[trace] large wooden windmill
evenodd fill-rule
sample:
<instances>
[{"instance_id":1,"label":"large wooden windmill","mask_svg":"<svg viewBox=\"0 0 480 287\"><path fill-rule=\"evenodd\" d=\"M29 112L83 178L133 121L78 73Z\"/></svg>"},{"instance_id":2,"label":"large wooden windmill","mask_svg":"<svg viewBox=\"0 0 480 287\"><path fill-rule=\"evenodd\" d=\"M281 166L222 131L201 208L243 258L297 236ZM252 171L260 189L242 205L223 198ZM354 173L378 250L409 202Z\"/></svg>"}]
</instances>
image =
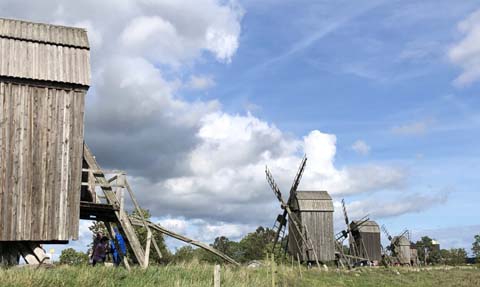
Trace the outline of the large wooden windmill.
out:
<instances>
[{"instance_id":1,"label":"large wooden windmill","mask_svg":"<svg viewBox=\"0 0 480 287\"><path fill-rule=\"evenodd\" d=\"M27 264L37 265L50 263L49 257L43 248L42 244L64 244L79 238L79 221L84 219L104 222L118 250L118 239L121 235L131 251L121 256L126 267L130 268L128 262L137 263L143 267L148 267L150 247L152 243L161 258L161 253L153 237L152 230L204 249L230 263L238 265L234 260L210 246L175 233L145 219L123 172L107 172L101 169L92 153L84 143L84 111L86 94L90 84L90 49L87 33L84 29L0 18L0 259L0 265L17 265L21 254ZM133 216L126 212L123 195L127 189L138 216ZM134 225L144 228L147 232L146 242L143 247ZM113 177L107 178L107 173Z\"/></svg>"},{"instance_id":2,"label":"large wooden windmill","mask_svg":"<svg viewBox=\"0 0 480 287\"><path fill-rule=\"evenodd\" d=\"M334 251L335 247L333 229L333 203L329 194L325 191L299 191L297 190L306 165L307 157L305 156L301 163L290 190L287 200L284 199L280 190L267 166L266 169L266 178L274 193L281 205L283 212L278 215L274 225L274 230L276 234L273 245L273 253L284 243L283 248L286 252L304 262L324 263L329 261L334 260Z\"/></svg>"}]
</instances>

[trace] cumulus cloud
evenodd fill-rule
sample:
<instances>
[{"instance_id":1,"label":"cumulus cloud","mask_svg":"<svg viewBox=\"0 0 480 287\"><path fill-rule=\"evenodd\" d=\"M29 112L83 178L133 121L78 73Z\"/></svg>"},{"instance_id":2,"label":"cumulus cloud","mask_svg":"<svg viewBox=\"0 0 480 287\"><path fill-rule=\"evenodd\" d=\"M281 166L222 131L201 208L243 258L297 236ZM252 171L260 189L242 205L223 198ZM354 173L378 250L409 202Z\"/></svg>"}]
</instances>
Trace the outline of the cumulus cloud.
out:
<instances>
[{"instance_id":1,"label":"cumulus cloud","mask_svg":"<svg viewBox=\"0 0 480 287\"><path fill-rule=\"evenodd\" d=\"M351 149L357 153L362 155L366 155L369 154L371 148L370 147L365 141L361 140L358 140L352 144Z\"/></svg>"},{"instance_id":2,"label":"cumulus cloud","mask_svg":"<svg viewBox=\"0 0 480 287\"><path fill-rule=\"evenodd\" d=\"M348 205L348 209L352 211L352 216L359 218L368 214L372 218L385 218L397 216L409 213L418 213L437 205L445 203L448 197L448 193L440 192L437 194L428 194L414 193L396 197L394 198L380 200L376 199L371 199L356 201Z\"/></svg>"},{"instance_id":3,"label":"cumulus cloud","mask_svg":"<svg viewBox=\"0 0 480 287\"><path fill-rule=\"evenodd\" d=\"M454 84L458 86L466 86L480 79L480 10L477 10L458 24L458 30L464 36L459 42L454 44L448 51L448 56L452 63L462 68L462 73L454 80Z\"/></svg>"},{"instance_id":4,"label":"cumulus cloud","mask_svg":"<svg viewBox=\"0 0 480 287\"><path fill-rule=\"evenodd\" d=\"M315 130L302 137L297 137L284 132L271 123L249 114L233 114L224 112L219 101L189 101L182 98L182 88L187 85L199 89L205 89L214 84L213 77L191 74L197 61L216 61L225 64L233 60L239 45L243 9L233 1L206 0L114 1L33 1L13 0L0 2L0 13L4 16L88 27L92 47L92 86L87 97L85 124L86 139L102 167L126 170L139 202L166 226L207 241L221 234L237 238L261 224L269 226L280 208L265 179L264 168L268 165L286 196L303 154L307 153L309 160L300 189L326 189L336 196L370 193L400 188L406 184L407 174L401 167L380 165L335 166L337 137Z\"/></svg>"},{"instance_id":5,"label":"cumulus cloud","mask_svg":"<svg viewBox=\"0 0 480 287\"><path fill-rule=\"evenodd\" d=\"M160 213L174 217L182 216L188 220L199 218L238 224L265 224L269 226L279 210L279 205L265 179L264 168L268 165L285 196L288 196L288 191L301 159L301 155L306 152L308 156L308 162L299 189L316 190L328 190L332 195L337 196L367 193L404 187L407 173L403 169L396 167L368 165L338 168L334 164L336 149L336 136L314 130L301 140L289 137L275 127L250 115L243 116L220 113L208 114L202 121L203 125L196 134L201 140L186 159L190 170L180 176L173 176L153 183L146 178L134 177L132 185L138 188L138 194L143 204L159 217Z\"/></svg>"}]
</instances>

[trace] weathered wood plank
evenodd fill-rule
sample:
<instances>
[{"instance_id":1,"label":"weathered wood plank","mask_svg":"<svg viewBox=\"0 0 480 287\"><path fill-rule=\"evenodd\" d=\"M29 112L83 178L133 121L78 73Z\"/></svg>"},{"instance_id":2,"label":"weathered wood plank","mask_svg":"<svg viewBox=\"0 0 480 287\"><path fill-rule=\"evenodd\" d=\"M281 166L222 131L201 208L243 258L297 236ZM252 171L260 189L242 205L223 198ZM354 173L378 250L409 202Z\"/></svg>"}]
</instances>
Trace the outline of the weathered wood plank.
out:
<instances>
[{"instance_id":1,"label":"weathered wood plank","mask_svg":"<svg viewBox=\"0 0 480 287\"><path fill-rule=\"evenodd\" d=\"M88 43L85 31L77 29L45 25L12 20L0 20L0 225L0 241L48 241L78 239L79 209L83 147L83 131L84 101L90 78L89 55ZM51 31L45 27L54 27Z\"/></svg>"},{"instance_id":2,"label":"weathered wood plank","mask_svg":"<svg viewBox=\"0 0 480 287\"><path fill-rule=\"evenodd\" d=\"M118 209L115 213L125 235L138 262L142 267L145 266L144 260L145 254L136 234L129 217L124 211ZM84 157L90 169L101 170L93 155L89 149L85 144L84 147ZM113 205L115 208L119 208L120 204L113 191L111 187L101 187L106 197L108 203ZM98 182L102 185L108 185L108 181L104 175L97 175L96 178Z\"/></svg>"}]
</instances>

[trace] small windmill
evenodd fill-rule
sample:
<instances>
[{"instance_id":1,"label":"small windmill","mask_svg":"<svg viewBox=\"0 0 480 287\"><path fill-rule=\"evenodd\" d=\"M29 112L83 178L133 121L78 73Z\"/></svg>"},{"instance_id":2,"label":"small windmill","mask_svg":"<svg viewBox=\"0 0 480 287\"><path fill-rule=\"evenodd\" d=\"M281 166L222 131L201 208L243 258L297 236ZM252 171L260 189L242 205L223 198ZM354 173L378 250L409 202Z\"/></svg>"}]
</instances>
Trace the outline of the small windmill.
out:
<instances>
[{"instance_id":1,"label":"small windmill","mask_svg":"<svg viewBox=\"0 0 480 287\"><path fill-rule=\"evenodd\" d=\"M410 234L408 228L398 235L392 237L388 231L385 225L382 225L382 230L385 234L390 242L390 245L386 249L390 251L390 255L394 260L393 264L406 265L410 264L411 251L410 250Z\"/></svg>"},{"instance_id":2,"label":"small windmill","mask_svg":"<svg viewBox=\"0 0 480 287\"><path fill-rule=\"evenodd\" d=\"M356 238L353 234L354 232L358 232L359 228L364 224L369 221L369 217L365 216L359 220L350 222L347 211L344 199L342 199L342 206L346 228L336 234L335 238L337 242L337 248L340 255L344 257L348 257L354 261L363 260L368 260L368 258L360 257L364 254L366 254L365 247L362 242L356 242ZM343 251L343 242L348 238L349 248L349 256L345 255ZM360 247L363 250L359 250Z\"/></svg>"},{"instance_id":3,"label":"small windmill","mask_svg":"<svg viewBox=\"0 0 480 287\"><path fill-rule=\"evenodd\" d=\"M306 258L313 258L318 265L319 261L316 249L308 233L308 229L301 221L298 217L292 210L292 205L297 195L297 189L304 171L307 160L307 156L304 156L290 189L288 200L284 200L282 194L267 166L265 171L267 180L270 186L280 203L283 212L277 216L274 226L275 236L273 244L272 252L279 252L276 250L278 241L286 243L283 247L286 253L288 247L287 244L296 244L297 250L306 250ZM287 222L290 226L290 230L295 232L290 232L291 236L286 237L286 232Z\"/></svg>"}]
</instances>

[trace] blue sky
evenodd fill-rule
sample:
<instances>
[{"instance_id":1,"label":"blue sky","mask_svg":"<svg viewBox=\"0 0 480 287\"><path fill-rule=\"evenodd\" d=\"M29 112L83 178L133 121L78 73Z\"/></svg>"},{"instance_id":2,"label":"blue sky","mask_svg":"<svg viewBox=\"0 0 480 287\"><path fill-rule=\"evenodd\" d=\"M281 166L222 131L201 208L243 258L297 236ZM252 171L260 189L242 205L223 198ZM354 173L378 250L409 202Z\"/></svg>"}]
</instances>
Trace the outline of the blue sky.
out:
<instances>
[{"instance_id":1,"label":"blue sky","mask_svg":"<svg viewBox=\"0 0 480 287\"><path fill-rule=\"evenodd\" d=\"M327 189L334 198L336 209L335 229L343 229L339 203L344 197L352 218L367 214L394 233L410 228L415 239L426 234L438 239L443 247L470 247L474 234L480 233L477 213L480 152L477 147L480 137L480 96L480 5L480 1L279 1L161 0L55 1L1 0L0 16L82 27L87 29L91 46L92 85L87 96L85 123L86 139L103 168L125 170L141 204L152 212L155 220L178 232L208 242L221 234L237 240L260 225L271 226L280 209L264 178L264 166L269 165L282 190L287 190L303 153L308 152L309 160L301 188ZM82 222L80 239L68 245L82 249L89 243L88 222ZM179 245L169 240L173 248Z\"/></svg>"},{"instance_id":2,"label":"blue sky","mask_svg":"<svg viewBox=\"0 0 480 287\"><path fill-rule=\"evenodd\" d=\"M460 225L478 225L479 218L475 211L480 198L478 191L479 140L480 116L478 109L480 104L478 82L459 88L452 83L461 71L448 57L448 51L462 37L456 25L479 7L479 2L471 1L344 1L327 4L313 4L309 1L280 1L276 4L246 3L239 49L231 64L212 65L208 62L198 67L215 74L216 86L203 96L209 98L219 98L227 111L242 113L247 109L257 116L273 123L284 131L300 136L313 129L335 134L337 138L337 166L371 162L399 164L409 170L408 189L420 192L444 192L449 195L446 202L421 212L385 219L385 223L395 229L409 228L418 231L417 237L423 229L445 228ZM359 155L350 148L357 139L365 141L371 149L368 155ZM411 132L394 132L398 127L413 128ZM376 198L384 194L368 195Z\"/></svg>"}]
</instances>

